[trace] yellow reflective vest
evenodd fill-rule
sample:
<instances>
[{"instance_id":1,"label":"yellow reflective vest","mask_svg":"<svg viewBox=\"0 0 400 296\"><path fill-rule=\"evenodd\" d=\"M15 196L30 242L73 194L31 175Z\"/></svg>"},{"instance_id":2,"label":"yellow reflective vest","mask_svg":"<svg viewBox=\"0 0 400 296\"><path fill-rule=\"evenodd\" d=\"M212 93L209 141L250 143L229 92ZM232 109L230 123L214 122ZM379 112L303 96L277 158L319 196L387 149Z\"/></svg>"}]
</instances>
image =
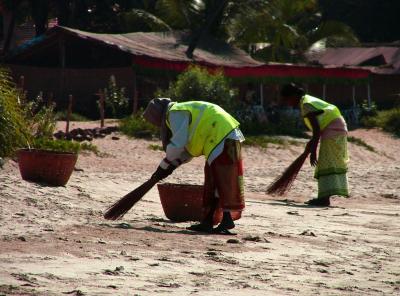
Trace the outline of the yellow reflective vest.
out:
<instances>
[{"instance_id":1,"label":"yellow reflective vest","mask_svg":"<svg viewBox=\"0 0 400 296\"><path fill-rule=\"evenodd\" d=\"M167 118L167 126L170 127L169 119L169 112L174 111L189 112L190 116L189 124L188 141L185 147L188 152L194 157L203 155L207 158L211 153L224 139L228 135L236 128L239 126L239 122L223 109L217 105L211 103L200 101L190 101L188 102L176 103L172 105L168 111Z\"/></svg>"},{"instance_id":2,"label":"yellow reflective vest","mask_svg":"<svg viewBox=\"0 0 400 296\"><path fill-rule=\"evenodd\" d=\"M334 105L322 100L315 97L308 95L304 95L300 102L300 110L306 126L311 130L312 130L311 124L308 118L305 117L304 110L304 104L308 104L312 105L315 109L324 111L316 117L318 121L321 131L326 127L334 120L341 117L341 114L338 108Z\"/></svg>"}]
</instances>

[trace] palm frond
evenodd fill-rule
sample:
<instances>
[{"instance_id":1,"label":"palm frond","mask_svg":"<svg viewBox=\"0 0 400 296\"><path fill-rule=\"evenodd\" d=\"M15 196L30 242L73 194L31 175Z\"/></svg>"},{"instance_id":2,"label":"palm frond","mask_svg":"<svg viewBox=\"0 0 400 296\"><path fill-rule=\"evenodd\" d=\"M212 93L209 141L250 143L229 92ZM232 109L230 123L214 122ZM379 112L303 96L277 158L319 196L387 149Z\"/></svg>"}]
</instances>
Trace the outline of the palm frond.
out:
<instances>
[{"instance_id":1,"label":"palm frond","mask_svg":"<svg viewBox=\"0 0 400 296\"><path fill-rule=\"evenodd\" d=\"M160 18L153 14L141 9L134 9L127 12L125 12L120 15L120 19L123 26L125 32L144 31L170 31L171 27L165 22Z\"/></svg>"},{"instance_id":2,"label":"palm frond","mask_svg":"<svg viewBox=\"0 0 400 296\"><path fill-rule=\"evenodd\" d=\"M311 45L312 44L322 39L326 38L335 37L339 37L346 40L350 43L358 42L358 38L353 31L349 26L343 23L336 21L327 21L320 24L319 26L307 33L307 37Z\"/></svg>"}]
</instances>

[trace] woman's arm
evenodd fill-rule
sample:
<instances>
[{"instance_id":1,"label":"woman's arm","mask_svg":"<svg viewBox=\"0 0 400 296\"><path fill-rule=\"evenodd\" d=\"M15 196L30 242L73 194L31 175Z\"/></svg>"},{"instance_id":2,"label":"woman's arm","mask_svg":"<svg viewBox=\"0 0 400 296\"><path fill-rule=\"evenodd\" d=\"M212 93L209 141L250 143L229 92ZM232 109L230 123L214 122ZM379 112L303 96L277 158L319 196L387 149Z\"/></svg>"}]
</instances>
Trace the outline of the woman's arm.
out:
<instances>
[{"instance_id":1,"label":"woman's arm","mask_svg":"<svg viewBox=\"0 0 400 296\"><path fill-rule=\"evenodd\" d=\"M320 127L318 122L317 117L320 113L321 112L314 112L307 114L306 118L310 121L312 128L312 132L313 132L311 140L307 143L306 150L306 151L310 153L310 162L311 166L316 166L317 164L317 150L318 144L320 137Z\"/></svg>"},{"instance_id":2,"label":"woman's arm","mask_svg":"<svg viewBox=\"0 0 400 296\"><path fill-rule=\"evenodd\" d=\"M166 148L166 156L160 164L161 167L166 168L171 164L177 167L181 164L189 161L193 158L185 149L188 139L188 130L190 118L190 114L188 112L180 111L176 111L174 112L170 112L169 118L172 135L169 143Z\"/></svg>"}]
</instances>

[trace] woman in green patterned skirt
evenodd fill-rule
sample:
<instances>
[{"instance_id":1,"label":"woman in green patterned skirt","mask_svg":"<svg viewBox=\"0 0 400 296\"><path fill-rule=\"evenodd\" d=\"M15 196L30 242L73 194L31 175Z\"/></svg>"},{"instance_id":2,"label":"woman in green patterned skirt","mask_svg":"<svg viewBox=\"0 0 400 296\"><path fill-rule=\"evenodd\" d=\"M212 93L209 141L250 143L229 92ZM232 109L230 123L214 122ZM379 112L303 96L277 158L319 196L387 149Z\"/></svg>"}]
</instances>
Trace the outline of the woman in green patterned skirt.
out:
<instances>
[{"instance_id":1,"label":"woman in green patterned skirt","mask_svg":"<svg viewBox=\"0 0 400 296\"><path fill-rule=\"evenodd\" d=\"M306 149L310 154L310 164L315 167L315 172L314 176L318 181L318 197L310 200L305 203L315 206L329 206L331 197L337 195L347 197L349 196L347 173L348 168L347 133L347 125L339 110L336 106L317 98L307 95L303 89L292 83L283 86L281 90L281 96L285 103L290 106L299 106L305 124L312 132L312 138L307 144ZM320 141L319 155L317 160L317 148Z\"/></svg>"}]
</instances>

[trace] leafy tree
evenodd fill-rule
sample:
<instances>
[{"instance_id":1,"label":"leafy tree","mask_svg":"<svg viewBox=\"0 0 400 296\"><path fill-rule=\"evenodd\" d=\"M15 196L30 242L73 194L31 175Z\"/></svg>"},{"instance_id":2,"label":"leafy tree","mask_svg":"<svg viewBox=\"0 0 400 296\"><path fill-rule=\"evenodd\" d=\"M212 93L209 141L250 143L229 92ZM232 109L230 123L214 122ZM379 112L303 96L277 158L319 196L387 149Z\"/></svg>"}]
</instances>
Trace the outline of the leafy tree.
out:
<instances>
[{"instance_id":1,"label":"leafy tree","mask_svg":"<svg viewBox=\"0 0 400 296\"><path fill-rule=\"evenodd\" d=\"M168 90L158 93L157 96L162 97L168 97L175 101L189 101L196 100L212 102L222 107L229 112L231 112L236 108L235 93L232 92L230 88L229 83L221 71L213 74L210 74L207 70L197 66L192 66L186 71L179 75L174 83L172 83Z\"/></svg>"},{"instance_id":2,"label":"leafy tree","mask_svg":"<svg viewBox=\"0 0 400 296\"><path fill-rule=\"evenodd\" d=\"M255 10L265 2L261 0L252 0L252 6L248 5L248 1L242 0L231 1L225 0L158 0L154 6L154 1L142 1L144 5L121 14L124 26L124 30L131 31L128 28L134 29L134 26L142 28L146 30L185 30L190 33L188 49L186 53L188 57L192 57L193 53L199 42L205 36L212 36L224 41L229 41L230 38L227 25L230 19L234 18L238 15L245 13L250 9Z\"/></svg>"},{"instance_id":3,"label":"leafy tree","mask_svg":"<svg viewBox=\"0 0 400 296\"><path fill-rule=\"evenodd\" d=\"M28 123L24 115L24 111L21 107L20 102L20 93L12 82L8 72L4 68L0 68L0 157L4 157L12 155L18 147L26 146L30 138Z\"/></svg>"},{"instance_id":4,"label":"leafy tree","mask_svg":"<svg viewBox=\"0 0 400 296\"><path fill-rule=\"evenodd\" d=\"M239 15L236 19L232 19L229 27L231 36L233 41L244 49L250 44L261 43L268 45L257 57L267 61L294 62L298 61L302 59L302 54L315 43L323 40L330 45L334 45L340 43L353 44L357 43L357 38L348 26L339 22L323 20L317 4L317 0L272 0L255 10L248 10L247 13Z\"/></svg>"}]
</instances>

